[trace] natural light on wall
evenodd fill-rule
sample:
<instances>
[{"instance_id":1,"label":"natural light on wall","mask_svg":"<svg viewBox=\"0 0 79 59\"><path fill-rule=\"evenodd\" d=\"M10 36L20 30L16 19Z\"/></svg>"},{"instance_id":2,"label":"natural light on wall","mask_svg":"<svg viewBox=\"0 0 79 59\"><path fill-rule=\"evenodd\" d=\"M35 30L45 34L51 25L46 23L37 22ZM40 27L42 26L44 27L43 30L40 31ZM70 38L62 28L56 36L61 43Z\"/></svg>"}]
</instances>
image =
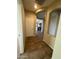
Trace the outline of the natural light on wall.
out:
<instances>
[{"instance_id":1,"label":"natural light on wall","mask_svg":"<svg viewBox=\"0 0 79 59\"><path fill-rule=\"evenodd\" d=\"M43 11L43 9L39 9L35 11L37 12L35 13L41 12L39 11Z\"/></svg>"},{"instance_id":2,"label":"natural light on wall","mask_svg":"<svg viewBox=\"0 0 79 59\"><path fill-rule=\"evenodd\" d=\"M37 4L35 2L34 8L37 9Z\"/></svg>"}]
</instances>

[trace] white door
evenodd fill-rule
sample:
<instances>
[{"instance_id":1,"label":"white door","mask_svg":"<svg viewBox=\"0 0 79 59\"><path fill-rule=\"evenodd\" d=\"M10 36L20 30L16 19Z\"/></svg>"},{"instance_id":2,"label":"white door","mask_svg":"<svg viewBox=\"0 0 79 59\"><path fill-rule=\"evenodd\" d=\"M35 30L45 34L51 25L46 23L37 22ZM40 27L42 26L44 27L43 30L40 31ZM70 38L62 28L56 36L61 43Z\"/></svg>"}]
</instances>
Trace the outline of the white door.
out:
<instances>
[{"instance_id":1,"label":"white door","mask_svg":"<svg viewBox=\"0 0 79 59\"><path fill-rule=\"evenodd\" d=\"M24 48L23 39L23 33L22 20L22 8L21 10L22 6L21 2L19 2L21 0L19 0L17 5L17 37L18 41L17 39L19 47L19 52L20 54L24 52Z\"/></svg>"}]
</instances>

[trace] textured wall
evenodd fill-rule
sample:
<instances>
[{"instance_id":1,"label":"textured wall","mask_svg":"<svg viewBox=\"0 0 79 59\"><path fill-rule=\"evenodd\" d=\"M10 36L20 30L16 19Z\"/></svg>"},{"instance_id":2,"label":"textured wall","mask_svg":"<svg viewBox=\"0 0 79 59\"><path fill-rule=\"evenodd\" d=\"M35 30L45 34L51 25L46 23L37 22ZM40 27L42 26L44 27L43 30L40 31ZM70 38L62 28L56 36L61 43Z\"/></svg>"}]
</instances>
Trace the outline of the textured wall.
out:
<instances>
[{"instance_id":1,"label":"textured wall","mask_svg":"<svg viewBox=\"0 0 79 59\"><path fill-rule=\"evenodd\" d=\"M26 34L27 38L29 36L35 36L34 32L35 28L34 30L35 26L36 15L34 13L30 12L27 11L25 16L26 22Z\"/></svg>"},{"instance_id":2,"label":"textured wall","mask_svg":"<svg viewBox=\"0 0 79 59\"><path fill-rule=\"evenodd\" d=\"M45 16L45 21L44 34L43 41L46 42L53 50L54 44L56 37L54 37L48 34L48 30L49 20L49 16L50 12L56 9L61 7L61 1L59 0L55 0L49 8L48 7L47 14Z\"/></svg>"},{"instance_id":3,"label":"textured wall","mask_svg":"<svg viewBox=\"0 0 79 59\"><path fill-rule=\"evenodd\" d=\"M58 31L57 34L55 42L54 51L52 57L52 59L61 59L61 21L59 21Z\"/></svg>"}]
</instances>

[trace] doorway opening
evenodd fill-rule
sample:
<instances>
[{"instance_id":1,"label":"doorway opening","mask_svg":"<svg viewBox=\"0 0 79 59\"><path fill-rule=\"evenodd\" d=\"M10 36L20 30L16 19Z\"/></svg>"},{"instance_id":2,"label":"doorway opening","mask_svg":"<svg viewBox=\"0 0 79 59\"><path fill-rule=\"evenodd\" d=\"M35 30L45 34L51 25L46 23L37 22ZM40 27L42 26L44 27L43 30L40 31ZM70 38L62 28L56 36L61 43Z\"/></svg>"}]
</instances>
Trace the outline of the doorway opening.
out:
<instances>
[{"instance_id":1,"label":"doorway opening","mask_svg":"<svg viewBox=\"0 0 79 59\"><path fill-rule=\"evenodd\" d=\"M41 11L37 13L36 16L36 24L35 31L36 35L40 40L40 38L43 39L44 29L44 21L45 15L45 11Z\"/></svg>"}]
</instances>

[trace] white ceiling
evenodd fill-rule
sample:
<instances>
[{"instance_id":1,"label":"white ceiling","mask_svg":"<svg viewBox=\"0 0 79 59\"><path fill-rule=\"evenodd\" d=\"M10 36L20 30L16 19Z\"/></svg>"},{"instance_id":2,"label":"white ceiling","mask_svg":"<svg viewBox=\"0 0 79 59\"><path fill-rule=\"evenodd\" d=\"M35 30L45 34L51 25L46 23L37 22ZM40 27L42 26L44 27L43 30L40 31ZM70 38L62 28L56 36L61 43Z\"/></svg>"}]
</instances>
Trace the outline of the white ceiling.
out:
<instances>
[{"instance_id":1,"label":"white ceiling","mask_svg":"<svg viewBox=\"0 0 79 59\"><path fill-rule=\"evenodd\" d=\"M38 9L46 7L50 5L54 0L46 0L44 4L40 6L39 4L37 9L34 8L35 2L35 0L23 0L23 3L25 10L34 11Z\"/></svg>"}]
</instances>

